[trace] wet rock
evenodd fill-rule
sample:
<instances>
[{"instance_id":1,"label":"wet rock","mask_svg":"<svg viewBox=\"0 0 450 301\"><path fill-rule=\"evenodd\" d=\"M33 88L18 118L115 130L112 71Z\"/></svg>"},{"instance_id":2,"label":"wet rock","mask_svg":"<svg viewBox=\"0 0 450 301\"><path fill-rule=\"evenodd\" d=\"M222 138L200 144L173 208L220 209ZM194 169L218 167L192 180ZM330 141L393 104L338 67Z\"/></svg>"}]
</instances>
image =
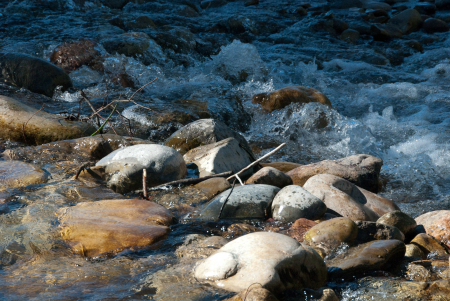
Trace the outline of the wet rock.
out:
<instances>
[{"instance_id":1,"label":"wet rock","mask_svg":"<svg viewBox=\"0 0 450 301\"><path fill-rule=\"evenodd\" d=\"M422 225L425 229L426 233L434 237L441 242L446 245L450 249L450 210L437 210L439 211L434 211L423 214L416 218L415 220L418 225Z\"/></svg>"},{"instance_id":2,"label":"wet rock","mask_svg":"<svg viewBox=\"0 0 450 301\"><path fill-rule=\"evenodd\" d=\"M443 255L448 254L444 247L440 245L439 241L437 240L433 237L427 234L423 233L416 235L412 241L411 239L411 244L413 244L419 247L424 254L428 256L431 253L432 256L439 256Z\"/></svg>"},{"instance_id":3,"label":"wet rock","mask_svg":"<svg viewBox=\"0 0 450 301\"><path fill-rule=\"evenodd\" d=\"M361 154L351 156L336 160L326 160L302 166L288 172L287 173L292 179L295 185L303 186L310 177L320 174L331 174L345 179L353 183L358 186L373 192L377 192L379 185L379 175L383 162L381 159L368 155Z\"/></svg>"},{"instance_id":4,"label":"wet rock","mask_svg":"<svg viewBox=\"0 0 450 301\"><path fill-rule=\"evenodd\" d=\"M275 168L280 171L284 173L286 173L298 167L302 166L302 164L295 163L289 162L272 162L270 163L259 163L264 167L271 167Z\"/></svg>"},{"instance_id":5,"label":"wet rock","mask_svg":"<svg viewBox=\"0 0 450 301\"><path fill-rule=\"evenodd\" d=\"M292 103L302 103L317 102L331 107L331 103L327 97L323 94L317 90L312 88L300 86L290 86L268 93L264 93L258 94L253 96L252 103L256 104L260 104L265 111L270 112L276 110L281 109L287 106Z\"/></svg>"},{"instance_id":6,"label":"wet rock","mask_svg":"<svg viewBox=\"0 0 450 301\"><path fill-rule=\"evenodd\" d=\"M407 258L409 260L416 260L425 259L426 257L426 255L424 253L417 245L413 244L407 244L406 247L405 258Z\"/></svg>"},{"instance_id":7,"label":"wet rock","mask_svg":"<svg viewBox=\"0 0 450 301\"><path fill-rule=\"evenodd\" d=\"M147 168L147 186L151 187L168 182L181 179L185 177L187 173L186 166L182 156L174 149L164 146L153 144L140 144L116 150L99 161L95 166L103 166L107 175L108 187L119 193L125 193L142 187L142 170Z\"/></svg>"},{"instance_id":8,"label":"wet rock","mask_svg":"<svg viewBox=\"0 0 450 301\"><path fill-rule=\"evenodd\" d=\"M422 19L419 12L417 10L413 9L407 9L392 17L388 22L389 25L393 25L401 30L403 34L408 34L415 31L419 30L422 24Z\"/></svg>"},{"instance_id":9,"label":"wet rock","mask_svg":"<svg viewBox=\"0 0 450 301\"><path fill-rule=\"evenodd\" d=\"M214 236L208 237L196 234L188 235L188 239L175 251L176 256L180 258L187 259L204 259L210 256L223 246L228 243L228 240L220 236Z\"/></svg>"},{"instance_id":10,"label":"wet rock","mask_svg":"<svg viewBox=\"0 0 450 301\"><path fill-rule=\"evenodd\" d=\"M331 8L344 9L348 8L352 8L356 7L360 8L363 6L363 2L359 0L329 0L326 2L328 2Z\"/></svg>"},{"instance_id":11,"label":"wet rock","mask_svg":"<svg viewBox=\"0 0 450 301\"><path fill-rule=\"evenodd\" d=\"M399 229L400 231L406 235L411 234L417 226L416 222L413 218L406 214L398 210L390 212L389 212L380 217L377 221L377 223L393 226Z\"/></svg>"},{"instance_id":12,"label":"wet rock","mask_svg":"<svg viewBox=\"0 0 450 301\"><path fill-rule=\"evenodd\" d=\"M445 32L449 31L450 27L447 23L439 19L433 18L429 18L425 20L422 27L425 32L430 34L438 32Z\"/></svg>"},{"instance_id":13,"label":"wet rock","mask_svg":"<svg viewBox=\"0 0 450 301\"><path fill-rule=\"evenodd\" d=\"M448 0L435 0L435 4L437 9L450 9L450 1Z\"/></svg>"},{"instance_id":14,"label":"wet rock","mask_svg":"<svg viewBox=\"0 0 450 301\"><path fill-rule=\"evenodd\" d=\"M318 288L325 284L327 275L326 267L321 257L312 249L287 236L281 234L264 232L256 232L241 237L227 244L210 257L203 261L195 268L194 275L197 280L227 290L237 292L245 290L254 283L260 283L262 287L274 293L283 291L292 288Z\"/></svg>"},{"instance_id":15,"label":"wet rock","mask_svg":"<svg viewBox=\"0 0 450 301\"><path fill-rule=\"evenodd\" d=\"M164 26L165 31L158 34L155 39L159 45L165 49L170 49L178 53L183 53L188 54L192 52L196 48L197 44L197 39L195 35L186 27L174 26Z\"/></svg>"},{"instance_id":16,"label":"wet rock","mask_svg":"<svg viewBox=\"0 0 450 301\"><path fill-rule=\"evenodd\" d=\"M22 103L15 99L4 96L0 96L0 138L23 142L36 145L50 142L81 137L89 135L95 132L95 128L84 122L65 120L63 117L45 112L41 110L30 107Z\"/></svg>"},{"instance_id":17,"label":"wet rock","mask_svg":"<svg viewBox=\"0 0 450 301\"><path fill-rule=\"evenodd\" d=\"M100 0L102 4L110 8L115 9L122 9L126 4L130 2L130 0Z\"/></svg>"},{"instance_id":18,"label":"wet rock","mask_svg":"<svg viewBox=\"0 0 450 301\"><path fill-rule=\"evenodd\" d=\"M341 217L340 218L336 218L326 221L320 223L311 228L304 236L304 242L313 247L322 250L323 254L328 254L334 250L338 247L343 243L351 244L355 241L358 232L358 228L356 224L351 220L347 218Z\"/></svg>"},{"instance_id":19,"label":"wet rock","mask_svg":"<svg viewBox=\"0 0 450 301\"><path fill-rule=\"evenodd\" d=\"M316 290L310 289L305 289L301 290L297 296L296 301L339 301L339 299L336 294L332 289L328 288L321 288Z\"/></svg>"},{"instance_id":20,"label":"wet rock","mask_svg":"<svg viewBox=\"0 0 450 301\"><path fill-rule=\"evenodd\" d=\"M255 185L248 185L235 187L231 193L230 189L223 192L213 199L202 211L200 217L205 220L234 219L265 219L266 215L266 211L270 206L275 196L280 189L278 187L261 184L257 184ZM228 199L225 205L224 205L225 199Z\"/></svg>"},{"instance_id":21,"label":"wet rock","mask_svg":"<svg viewBox=\"0 0 450 301\"><path fill-rule=\"evenodd\" d=\"M250 233L257 232L261 231L262 230L252 225L243 223L235 223L228 227L227 230L222 233L222 236L228 239L232 240L236 238Z\"/></svg>"},{"instance_id":22,"label":"wet rock","mask_svg":"<svg viewBox=\"0 0 450 301\"><path fill-rule=\"evenodd\" d=\"M235 173L239 171L250 164L253 160L252 156L243 148L242 148L237 140L233 138L228 138L215 143L197 147L186 153L183 157L186 163L193 163L198 166L200 177L207 176L224 172L231 171ZM251 172L251 168L248 172L243 172L242 177Z\"/></svg>"},{"instance_id":23,"label":"wet rock","mask_svg":"<svg viewBox=\"0 0 450 301\"><path fill-rule=\"evenodd\" d=\"M417 2L413 8L418 11L421 15L434 15L434 14L436 11L436 5L432 3L428 3L424 2L420 3L420 1L418 4Z\"/></svg>"},{"instance_id":24,"label":"wet rock","mask_svg":"<svg viewBox=\"0 0 450 301\"><path fill-rule=\"evenodd\" d=\"M393 39L398 39L402 38L403 34L403 32L397 27L393 25L389 24L372 24L370 28L370 34L375 40L380 41L387 41Z\"/></svg>"},{"instance_id":25,"label":"wet rock","mask_svg":"<svg viewBox=\"0 0 450 301\"><path fill-rule=\"evenodd\" d=\"M366 9L377 10L382 10L387 12L391 10L392 8L389 4L381 2L373 1L366 1L368 2L363 2L363 6L362 7Z\"/></svg>"},{"instance_id":26,"label":"wet rock","mask_svg":"<svg viewBox=\"0 0 450 301\"><path fill-rule=\"evenodd\" d=\"M209 199L226 190L230 188L231 188L231 186L229 182L224 178L211 178L194 185L194 187L202 191L208 198Z\"/></svg>"},{"instance_id":27,"label":"wet rock","mask_svg":"<svg viewBox=\"0 0 450 301\"><path fill-rule=\"evenodd\" d=\"M334 265L329 266L329 274L332 279L352 279L356 276L357 277L378 270L386 269L389 265L397 263L399 259L403 259L405 252L405 246L403 242L396 240L379 240L377 241L368 243L366 247L354 258L349 259L336 266Z\"/></svg>"},{"instance_id":28,"label":"wet rock","mask_svg":"<svg viewBox=\"0 0 450 301\"><path fill-rule=\"evenodd\" d=\"M156 26L151 18L147 16L143 15L144 16L140 16L133 20L133 21L126 23L126 26L133 29L141 29L152 28L156 28Z\"/></svg>"},{"instance_id":29,"label":"wet rock","mask_svg":"<svg viewBox=\"0 0 450 301\"><path fill-rule=\"evenodd\" d=\"M353 220L376 221L382 214L399 209L391 200L383 198L363 189L358 187L342 178L327 174L322 174L311 177L303 187L308 191L323 201L328 208L341 215L349 218Z\"/></svg>"},{"instance_id":30,"label":"wet rock","mask_svg":"<svg viewBox=\"0 0 450 301\"><path fill-rule=\"evenodd\" d=\"M168 226L172 223L172 217L170 213L161 206L149 201L132 199L133 200L106 200L94 202L86 202L75 205L77 206L61 208L57 213L59 219L61 235L68 243L72 247L73 251L83 256L93 257L106 252L117 252L127 248L137 248L147 246L163 239L169 230Z\"/></svg>"},{"instance_id":31,"label":"wet rock","mask_svg":"<svg viewBox=\"0 0 450 301\"><path fill-rule=\"evenodd\" d=\"M109 143L104 139L99 136L93 137L85 137L76 139L53 142L34 147L21 147L5 151L4 156L5 156L11 159L17 159L38 162L42 164L49 163L53 163L59 161L72 161L80 163L90 161L99 160L113 151Z\"/></svg>"},{"instance_id":32,"label":"wet rock","mask_svg":"<svg viewBox=\"0 0 450 301\"><path fill-rule=\"evenodd\" d=\"M255 5L259 4L259 0L249 0L245 2L245 6L247 6L245 7Z\"/></svg>"},{"instance_id":33,"label":"wet rock","mask_svg":"<svg viewBox=\"0 0 450 301\"><path fill-rule=\"evenodd\" d=\"M300 218L304 218L312 220L318 219L324 215L327 209L326 205L319 199L301 187L296 185L289 185L280 190L275 197L272 203L272 215L275 220L286 222L293 222Z\"/></svg>"},{"instance_id":34,"label":"wet rock","mask_svg":"<svg viewBox=\"0 0 450 301\"><path fill-rule=\"evenodd\" d=\"M275 186L282 188L289 185L292 185L292 179L284 173L272 167L264 167L250 177L246 182L248 184L265 184Z\"/></svg>"},{"instance_id":35,"label":"wet rock","mask_svg":"<svg viewBox=\"0 0 450 301\"><path fill-rule=\"evenodd\" d=\"M108 142L112 149L113 150L115 150L129 146L140 144L153 144L153 142L134 137L130 137L117 135L113 134L97 134L96 136L100 137Z\"/></svg>"},{"instance_id":36,"label":"wet rock","mask_svg":"<svg viewBox=\"0 0 450 301\"><path fill-rule=\"evenodd\" d=\"M56 87L61 86L64 90L72 86L72 82L69 76L60 68L42 59L30 56L30 55L19 53L0 53L0 68L1 72L0 79L10 85L25 88L33 92L52 97Z\"/></svg>"},{"instance_id":37,"label":"wet rock","mask_svg":"<svg viewBox=\"0 0 450 301\"><path fill-rule=\"evenodd\" d=\"M203 9L215 8L220 7L227 4L228 2L225 0L205 0L200 3L200 7Z\"/></svg>"},{"instance_id":38,"label":"wet rock","mask_svg":"<svg viewBox=\"0 0 450 301\"><path fill-rule=\"evenodd\" d=\"M403 241L405 240L405 236L399 229L394 226L383 224L378 222L356 221L355 223L358 227L358 232L357 241L362 242L368 242L374 240L387 240L394 239L398 240Z\"/></svg>"},{"instance_id":39,"label":"wet rock","mask_svg":"<svg viewBox=\"0 0 450 301\"><path fill-rule=\"evenodd\" d=\"M407 268L406 274L410 281L422 281L426 282L431 280L432 276L430 272L424 267L420 265L410 263Z\"/></svg>"},{"instance_id":40,"label":"wet rock","mask_svg":"<svg viewBox=\"0 0 450 301\"><path fill-rule=\"evenodd\" d=\"M231 298L225 300L228 301L245 301L243 300L250 301L278 301L278 299L268 290L263 288L256 285L255 286L251 286L247 289L241 292L237 295ZM260 2L257 0L258 4ZM255 0L250 0L253 1Z\"/></svg>"},{"instance_id":41,"label":"wet rock","mask_svg":"<svg viewBox=\"0 0 450 301\"><path fill-rule=\"evenodd\" d=\"M289 236L295 239L300 242L304 242L304 234L308 231L313 227L318 224L317 222L303 218L300 218L293 223L289 229L287 233Z\"/></svg>"},{"instance_id":42,"label":"wet rock","mask_svg":"<svg viewBox=\"0 0 450 301\"><path fill-rule=\"evenodd\" d=\"M66 42L56 47L50 57L50 62L61 68L68 73L84 65L88 65L96 59L101 55L101 53L96 42L92 40L88 39L81 39L77 41Z\"/></svg>"},{"instance_id":43,"label":"wet rock","mask_svg":"<svg viewBox=\"0 0 450 301\"><path fill-rule=\"evenodd\" d=\"M49 174L40 168L31 164L19 161L0 161L0 189L13 188L28 186L28 185L45 183L50 179ZM2 205L0 202L0 207Z\"/></svg>"},{"instance_id":44,"label":"wet rock","mask_svg":"<svg viewBox=\"0 0 450 301\"><path fill-rule=\"evenodd\" d=\"M340 39L352 44L356 43L356 41L360 38L360 34L357 30L351 29L345 29L340 36Z\"/></svg>"},{"instance_id":45,"label":"wet rock","mask_svg":"<svg viewBox=\"0 0 450 301\"><path fill-rule=\"evenodd\" d=\"M244 137L230 128L221 121L212 119L201 119L188 124L174 133L166 140L165 145L175 149L184 155L186 153L190 150L199 146L211 144L215 143L228 138L235 138L243 148L252 155L252 151Z\"/></svg>"}]
</instances>

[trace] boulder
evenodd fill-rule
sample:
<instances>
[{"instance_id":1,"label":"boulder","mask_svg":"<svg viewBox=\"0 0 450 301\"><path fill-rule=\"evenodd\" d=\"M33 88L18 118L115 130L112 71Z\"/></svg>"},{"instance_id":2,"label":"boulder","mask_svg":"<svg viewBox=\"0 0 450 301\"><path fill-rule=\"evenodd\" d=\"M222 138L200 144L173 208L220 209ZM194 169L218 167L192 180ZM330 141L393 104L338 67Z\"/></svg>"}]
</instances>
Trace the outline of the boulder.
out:
<instances>
[{"instance_id":1,"label":"boulder","mask_svg":"<svg viewBox=\"0 0 450 301\"><path fill-rule=\"evenodd\" d=\"M384 270L390 266L390 265L398 263L404 256L406 248L403 242L396 240L379 240L377 241L367 243L362 251L354 258L348 259L337 265L331 263L329 266L329 274L331 279L344 279L349 280L354 279L355 276L360 277L367 273L379 270Z\"/></svg>"},{"instance_id":2,"label":"boulder","mask_svg":"<svg viewBox=\"0 0 450 301\"><path fill-rule=\"evenodd\" d=\"M313 227L318 224L317 222L309 220L304 218L300 218L293 223L289 229L287 233L289 236L295 239L300 242L304 242L304 234L308 231Z\"/></svg>"},{"instance_id":3,"label":"boulder","mask_svg":"<svg viewBox=\"0 0 450 301\"><path fill-rule=\"evenodd\" d=\"M377 221L377 223L393 226L399 229L403 234L407 235L412 233L416 227L417 226L416 222L413 218L406 214L398 210L394 210L396 211L389 212L380 217Z\"/></svg>"},{"instance_id":4,"label":"boulder","mask_svg":"<svg viewBox=\"0 0 450 301\"><path fill-rule=\"evenodd\" d=\"M417 245L413 244L407 244L406 247L405 257L409 260L413 261L416 260L421 260L426 258L426 256L422 250Z\"/></svg>"},{"instance_id":5,"label":"boulder","mask_svg":"<svg viewBox=\"0 0 450 301\"><path fill-rule=\"evenodd\" d=\"M336 160L326 160L306 165L301 166L286 173L292 178L294 185L303 186L310 177L320 174L331 174L345 179L360 187L373 192L377 192L379 185L379 175L383 161L380 159L370 155L359 154Z\"/></svg>"},{"instance_id":6,"label":"boulder","mask_svg":"<svg viewBox=\"0 0 450 301\"><path fill-rule=\"evenodd\" d=\"M312 177L307 181L303 187L308 191L320 199L326 204L327 208L332 210L342 216L347 217L353 220L376 221L381 215L395 210L399 210L397 206L391 201L358 187L344 179L333 175L325 174L321 174Z\"/></svg>"},{"instance_id":7,"label":"boulder","mask_svg":"<svg viewBox=\"0 0 450 301\"><path fill-rule=\"evenodd\" d=\"M186 165L181 155L175 150L169 147L153 144L142 144L131 146L116 150L97 162L96 166L103 166L107 175L108 187L119 193L124 193L142 188L142 177L143 169L147 169L147 183L148 187L156 186L165 183L181 179L185 177L187 173Z\"/></svg>"},{"instance_id":8,"label":"boulder","mask_svg":"<svg viewBox=\"0 0 450 301\"><path fill-rule=\"evenodd\" d=\"M422 27L425 32L430 34L438 32L445 32L449 31L450 27L447 23L442 20L434 18L429 18L425 20Z\"/></svg>"},{"instance_id":9,"label":"boulder","mask_svg":"<svg viewBox=\"0 0 450 301\"><path fill-rule=\"evenodd\" d=\"M64 90L72 86L72 82L69 76L60 68L51 63L39 58L33 57L29 55L20 53L0 53L0 71L1 69L0 79L8 84L19 87L25 88L33 92L52 97L56 87L61 86Z\"/></svg>"},{"instance_id":10,"label":"boulder","mask_svg":"<svg viewBox=\"0 0 450 301\"><path fill-rule=\"evenodd\" d=\"M257 184L255 185L249 185L241 186L226 190L213 199L209 203L201 212L200 217L205 220L217 220L226 218L229 219L257 219L264 220L266 216L266 211L270 206L275 196L280 190L278 187L261 184ZM225 200L227 201L224 207Z\"/></svg>"},{"instance_id":11,"label":"boulder","mask_svg":"<svg viewBox=\"0 0 450 301\"><path fill-rule=\"evenodd\" d=\"M274 293L278 293L287 289L312 288L319 288L325 284L327 276L326 266L321 257L311 248L302 244L291 238L281 234L265 232L256 232L238 238L227 244L197 266L194 271L194 275L197 280L225 290L239 292L248 289L253 283L258 283L264 288Z\"/></svg>"},{"instance_id":12,"label":"boulder","mask_svg":"<svg viewBox=\"0 0 450 301\"><path fill-rule=\"evenodd\" d=\"M0 138L7 140L18 141L37 145L62 140L77 138L89 135L95 132L95 128L86 122L72 121L66 120L62 117L57 115L48 113L38 109L30 107L20 102L15 99L4 96L0 96Z\"/></svg>"},{"instance_id":13,"label":"boulder","mask_svg":"<svg viewBox=\"0 0 450 301\"><path fill-rule=\"evenodd\" d=\"M352 44L356 43L359 38L360 38L360 34L357 30L351 29L345 29L340 36L340 39L347 42Z\"/></svg>"},{"instance_id":14,"label":"boulder","mask_svg":"<svg viewBox=\"0 0 450 301\"><path fill-rule=\"evenodd\" d=\"M321 250L323 254L327 255L339 247L342 243L351 244L355 241L358 233L358 227L353 221L347 218L341 217L319 223L306 232L304 236L304 242L313 247Z\"/></svg>"},{"instance_id":15,"label":"boulder","mask_svg":"<svg viewBox=\"0 0 450 301\"><path fill-rule=\"evenodd\" d=\"M300 218L304 218L312 220L318 219L324 215L327 209L326 205L318 198L299 186L295 185L290 185L281 189L274 198L272 204L272 213L273 219L285 222L293 222Z\"/></svg>"},{"instance_id":16,"label":"boulder","mask_svg":"<svg viewBox=\"0 0 450 301\"><path fill-rule=\"evenodd\" d=\"M260 104L264 110L270 113L275 110L281 109L287 106L292 103L304 103L317 102L331 107L331 103L329 99L323 94L317 90L312 88L300 86L290 86L268 93L264 93L258 94L253 96L252 103L256 104Z\"/></svg>"},{"instance_id":17,"label":"boulder","mask_svg":"<svg viewBox=\"0 0 450 301\"><path fill-rule=\"evenodd\" d=\"M382 224L382 223L375 222L359 221L354 222L358 226L358 231L357 242L368 242L374 240L387 240L394 239L398 240L403 241L405 240L405 236L399 229L394 226Z\"/></svg>"},{"instance_id":18,"label":"boulder","mask_svg":"<svg viewBox=\"0 0 450 301\"><path fill-rule=\"evenodd\" d=\"M196 188L202 191L208 198L209 199L226 190L232 187L231 186L230 184L225 178L220 177L218 178L213 178L205 180L193 186Z\"/></svg>"},{"instance_id":19,"label":"boulder","mask_svg":"<svg viewBox=\"0 0 450 301\"><path fill-rule=\"evenodd\" d=\"M180 152L183 155L192 149L201 146L215 143L228 138L234 138L239 142L240 146L253 155L252 151L244 137L230 128L221 121L212 119L201 119L186 125L174 133L165 141L165 145L173 148Z\"/></svg>"},{"instance_id":20,"label":"boulder","mask_svg":"<svg viewBox=\"0 0 450 301\"><path fill-rule=\"evenodd\" d=\"M186 163L194 163L198 168L200 177L213 175L229 171L236 173L254 161L251 155L245 149L241 147L239 141L233 138L228 138L215 143L197 147L186 153L183 157ZM253 171L250 169L240 175L244 177Z\"/></svg>"},{"instance_id":21,"label":"boulder","mask_svg":"<svg viewBox=\"0 0 450 301\"><path fill-rule=\"evenodd\" d=\"M172 217L168 210L159 205L149 201L133 199L127 199L125 200L106 200L94 202L87 202L79 203L75 206L62 208L58 210L57 214L60 222L60 230L62 237L71 247L73 251L83 256L93 257L106 252L117 252L127 248L138 248L147 246L156 242L164 238L169 231L169 226L172 222Z\"/></svg>"},{"instance_id":22,"label":"boulder","mask_svg":"<svg viewBox=\"0 0 450 301\"><path fill-rule=\"evenodd\" d=\"M425 229L426 233L434 237L444 244L450 249L450 210L437 210L439 211L434 211L423 214L417 217L415 220L418 225L422 225Z\"/></svg>"},{"instance_id":23,"label":"boulder","mask_svg":"<svg viewBox=\"0 0 450 301\"><path fill-rule=\"evenodd\" d=\"M393 39L398 39L402 38L403 34L402 30L395 26L391 24L374 24L370 26L370 35L373 36L374 40L381 41L387 41Z\"/></svg>"},{"instance_id":24,"label":"boulder","mask_svg":"<svg viewBox=\"0 0 450 301\"><path fill-rule=\"evenodd\" d=\"M260 163L261 166L266 167L272 167L284 173L286 173L298 167L302 166L302 164L294 163L290 162L286 162L280 161L281 162L262 163Z\"/></svg>"},{"instance_id":25,"label":"boulder","mask_svg":"<svg viewBox=\"0 0 450 301\"><path fill-rule=\"evenodd\" d=\"M410 34L411 32L418 31L420 28L422 24L422 19L420 14L417 10L413 9L407 9L394 16L388 21L387 25L392 25L400 29L403 34Z\"/></svg>"},{"instance_id":26,"label":"boulder","mask_svg":"<svg viewBox=\"0 0 450 301\"><path fill-rule=\"evenodd\" d=\"M420 248L422 252L426 255L430 254L430 253L434 256L442 256L448 254L448 253L445 248L441 245L439 241L434 238L434 237L424 233L423 233L416 235L413 240L412 239L410 243L415 245Z\"/></svg>"},{"instance_id":27,"label":"boulder","mask_svg":"<svg viewBox=\"0 0 450 301\"><path fill-rule=\"evenodd\" d=\"M31 164L19 161L0 161L0 190L2 189L22 187L34 184L46 183L50 178L49 174L40 168Z\"/></svg>"},{"instance_id":28,"label":"boulder","mask_svg":"<svg viewBox=\"0 0 450 301\"><path fill-rule=\"evenodd\" d=\"M66 42L56 47L52 53L50 57L50 62L61 68L68 73L84 65L88 65L96 59L101 55L101 53L96 42L92 40L88 39L81 39L77 41Z\"/></svg>"},{"instance_id":29,"label":"boulder","mask_svg":"<svg viewBox=\"0 0 450 301\"><path fill-rule=\"evenodd\" d=\"M282 188L289 185L292 185L292 179L284 173L272 167L264 167L250 177L246 182L248 184L265 184L275 186Z\"/></svg>"}]
</instances>

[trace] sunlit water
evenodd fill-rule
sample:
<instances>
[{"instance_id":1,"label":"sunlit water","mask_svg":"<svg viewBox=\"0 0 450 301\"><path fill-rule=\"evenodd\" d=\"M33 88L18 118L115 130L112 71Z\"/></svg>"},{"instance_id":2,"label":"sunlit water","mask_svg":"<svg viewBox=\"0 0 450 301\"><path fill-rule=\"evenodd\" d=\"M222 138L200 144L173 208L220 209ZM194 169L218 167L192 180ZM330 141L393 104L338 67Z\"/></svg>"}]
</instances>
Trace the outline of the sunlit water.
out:
<instances>
[{"instance_id":1,"label":"sunlit water","mask_svg":"<svg viewBox=\"0 0 450 301\"><path fill-rule=\"evenodd\" d=\"M107 99L128 99L136 89L157 78L132 99L163 114L175 111L192 114L192 119L211 117L219 119L240 132L264 154L285 141L288 147L270 159L295 162L303 164L364 153L383 158L382 178L384 185L381 195L396 201L402 210L413 216L433 210L450 208L450 41L448 33L435 34L435 43L424 45L424 52L411 51L402 64L392 66L379 49L387 45L364 37L354 46L323 33L313 33L308 29L318 18L310 15L302 18L294 13L297 6L286 1L262 1L258 7L244 7L244 1L231 2L224 6L194 13L181 1L153 1L140 5L129 3L121 10L112 10L94 1L16 1L1 6L2 26L0 46L3 52L14 51L48 59L55 47L63 42L87 38L99 41L98 49L104 56L102 72L84 66L70 73L74 85L84 91L97 107ZM196 261L181 263L173 253L188 234L195 233L211 235L211 231L188 223L178 226L161 249L123 254L111 259L85 260L71 254L58 236L56 209L87 199L74 192L94 185L73 183L56 166L46 166L52 172L53 180L43 185L10 191L10 212L0 216L1 297L9 300L78 299L82 291L84 299L127 299L184 300L192 294L192 300L218 300L228 297L226 293L203 287L194 281L189 273ZM332 101L333 109L318 104L294 105L267 114L250 102L253 95L278 89L290 85L303 85L318 89ZM142 15L150 16L157 28L128 29L147 33L153 46L137 57L109 53L100 45L103 40L123 34L124 30L107 22L118 16L127 24ZM119 108L125 118L130 119L139 137L161 142L187 121L182 119L160 124L158 116L129 102L122 102ZM77 114L81 93L74 90L54 94L55 113L63 111ZM133 80L136 88L122 88L111 83L112 78L124 72ZM357 285L341 293L346 300L365 300ZM230 17L241 21L240 33L229 29L213 29L218 24L226 24ZM376 298L385 297L389 292L382 288L372 294ZM317 119L326 119L326 126L318 126ZM86 106L82 112L84 117L91 112ZM417 39L421 36L415 32L411 37Z\"/></svg>"}]
</instances>

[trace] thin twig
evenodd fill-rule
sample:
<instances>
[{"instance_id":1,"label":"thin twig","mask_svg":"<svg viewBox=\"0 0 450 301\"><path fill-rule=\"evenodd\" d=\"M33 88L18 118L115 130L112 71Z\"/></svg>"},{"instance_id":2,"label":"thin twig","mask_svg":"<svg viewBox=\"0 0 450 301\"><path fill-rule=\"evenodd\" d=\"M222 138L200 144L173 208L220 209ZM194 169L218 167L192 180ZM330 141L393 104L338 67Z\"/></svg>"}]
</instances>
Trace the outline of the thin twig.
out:
<instances>
[{"instance_id":1,"label":"thin twig","mask_svg":"<svg viewBox=\"0 0 450 301\"><path fill-rule=\"evenodd\" d=\"M157 80L159 78L156 78L154 79L148 83L144 85L135 91L132 95L128 100L128 101L132 101L131 100L135 95L136 94L147 86L151 84Z\"/></svg>"},{"instance_id":2,"label":"thin twig","mask_svg":"<svg viewBox=\"0 0 450 301\"><path fill-rule=\"evenodd\" d=\"M88 167L91 166L91 163L89 162L85 163L78 169L78 170L76 174L73 179L76 180L77 180L81 172Z\"/></svg>"},{"instance_id":3,"label":"thin twig","mask_svg":"<svg viewBox=\"0 0 450 301\"><path fill-rule=\"evenodd\" d=\"M92 104L86 95L83 90L80 90L80 94L83 98L88 104L96 117L97 125L99 128L101 124L100 123L99 116Z\"/></svg>"},{"instance_id":4,"label":"thin twig","mask_svg":"<svg viewBox=\"0 0 450 301\"><path fill-rule=\"evenodd\" d=\"M253 285L258 284L261 286L262 289L264 287L259 283L254 283L252 284L248 287L244 296L243 301L245 301L249 292L250 292L249 290Z\"/></svg>"},{"instance_id":5,"label":"thin twig","mask_svg":"<svg viewBox=\"0 0 450 301\"><path fill-rule=\"evenodd\" d=\"M285 146L286 146L286 143L283 143L267 154L255 161L250 164L234 175L233 175L226 179L229 180L245 171L249 169L260 162L261 161L269 157L280 150L281 149Z\"/></svg>"},{"instance_id":6,"label":"thin twig","mask_svg":"<svg viewBox=\"0 0 450 301\"><path fill-rule=\"evenodd\" d=\"M235 178L233 182L231 190L220 209L218 217L219 220L221 218L222 212L230 196L233 191L235 186L236 178Z\"/></svg>"},{"instance_id":7,"label":"thin twig","mask_svg":"<svg viewBox=\"0 0 450 301\"><path fill-rule=\"evenodd\" d=\"M25 128L28 123L36 114L42 110L43 110L44 106L44 104L42 104L42 107L37 111L33 114L32 115L22 126L22 132L24 139L25 143L28 144L27 139L26 141Z\"/></svg>"},{"instance_id":8,"label":"thin twig","mask_svg":"<svg viewBox=\"0 0 450 301\"><path fill-rule=\"evenodd\" d=\"M91 136L95 136L98 132L101 132L103 128L112 116L116 109L118 105L119 104L116 104L111 113L107 118L103 124L92 134L91 135Z\"/></svg>"},{"instance_id":9,"label":"thin twig","mask_svg":"<svg viewBox=\"0 0 450 301\"><path fill-rule=\"evenodd\" d=\"M148 200L147 187L147 169L143 169L143 181L142 179L143 187L143 195L144 199Z\"/></svg>"}]
</instances>

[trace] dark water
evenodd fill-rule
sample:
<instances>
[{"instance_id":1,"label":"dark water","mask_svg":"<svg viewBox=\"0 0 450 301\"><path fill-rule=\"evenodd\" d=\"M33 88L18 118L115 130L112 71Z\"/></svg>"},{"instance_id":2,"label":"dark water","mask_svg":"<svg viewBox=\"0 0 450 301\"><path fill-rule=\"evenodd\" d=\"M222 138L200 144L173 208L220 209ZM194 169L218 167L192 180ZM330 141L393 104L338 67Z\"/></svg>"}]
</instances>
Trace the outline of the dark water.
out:
<instances>
[{"instance_id":1,"label":"dark water","mask_svg":"<svg viewBox=\"0 0 450 301\"><path fill-rule=\"evenodd\" d=\"M0 48L2 52L21 52L48 60L54 49L63 42L88 38L98 42L97 48L103 57L101 70L84 66L70 73L74 85L84 91L98 108L107 99L127 99L140 87L157 78L134 97L135 101L162 113L175 111L189 114L193 120L208 115L221 120L240 132L264 154L277 145L285 142L289 145L272 159L306 163L364 153L375 155L383 159L382 175L385 185L381 194L396 201L402 210L414 216L434 210L450 208L450 42L448 32L428 35L420 31L389 42L379 42L364 34L354 45L341 41L338 35L312 29L318 21L326 19L319 7L326 1L314 1L307 17L297 13L298 1L263 1L257 6L245 7L243 1L230 2L225 6L196 11L191 4L199 8L199 1L147 1L142 4L129 3L121 9L111 9L96 1L40 1L1 1ZM57 238L55 210L72 203L76 197L66 191L78 188L60 172L54 172L52 182L32 189L14 190L14 210L1 216L0 234L2 238L0 245L2 265L0 284L2 298L10 300L37 299L77 300L83 292L83 299L122 299L189 300L217 300L227 297L226 293L203 287L194 281L189 273L194 261L180 263L173 252L191 233L211 235L207 230L188 224L175 231L161 250L127 254L106 260L88 261L67 254L67 250ZM333 109L316 104L292 105L268 115L250 101L254 94L271 91L289 85L303 85L318 89L332 101ZM119 105L120 112L131 121L140 137L159 142L190 120L181 118L166 123L157 121L158 116L129 102ZM127 32L140 32L138 40L151 45L140 54L131 57L105 50L108 41ZM55 93L49 111L77 114L81 97L79 90ZM362 13L351 9L334 11L335 17L350 24L360 21ZM124 73L134 82L134 87L124 88L114 83L114 78ZM410 40L422 41L423 51L406 48L400 43ZM154 23L156 28L136 25L139 16L148 16ZM352 301L360 295L357 287L345 292L345 298ZM319 129L315 121L325 115L328 125ZM413 7L417 1L410 1L402 4ZM84 106L82 116L89 114L89 108ZM61 183L71 188L62 189Z\"/></svg>"}]
</instances>

